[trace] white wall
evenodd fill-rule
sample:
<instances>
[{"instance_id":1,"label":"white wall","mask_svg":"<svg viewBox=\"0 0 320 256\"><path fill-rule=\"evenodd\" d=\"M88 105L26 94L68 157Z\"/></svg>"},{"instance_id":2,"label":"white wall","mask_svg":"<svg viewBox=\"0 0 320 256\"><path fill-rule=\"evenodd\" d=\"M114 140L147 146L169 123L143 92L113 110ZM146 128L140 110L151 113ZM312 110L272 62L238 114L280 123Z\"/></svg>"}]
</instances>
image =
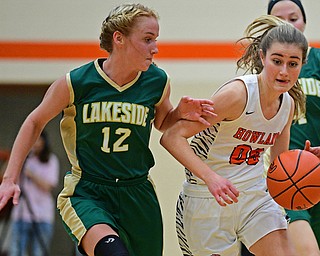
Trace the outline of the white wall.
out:
<instances>
[{"instance_id":1,"label":"white wall","mask_svg":"<svg viewBox=\"0 0 320 256\"><path fill-rule=\"evenodd\" d=\"M118 5L122 1L109 0L105 1L97 0L60 0L52 1L44 0L40 1L32 0L0 0L0 41L75 41L98 42L101 22L113 6ZM142 0L141 2L159 11L161 28L159 41L175 41L208 42L225 41L232 42L240 38L246 25L259 15L265 13L268 0L201 0L197 1L185 0L177 0L173 1L165 0ZM0 83L36 83L51 82L73 68L89 60L49 60L5 59L0 57ZM234 74L234 66L233 62L211 61L165 61L161 60L160 64L165 67L176 83L197 80L220 83ZM320 7L320 1L310 0L304 0L307 13L308 24L306 34L310 40L319 41L318 24L320 18L316 15Z\"/></svg>"},{"instance_id":2,"label":"white wall","mask_svg":"<svg viewBox=\"0 0 320 256\"><path fill-rule=\"evenodd\" d=\"M108 0L49 0L0 0L0 41L24 40L39 41L94 41L98 42L101 22L113 6L117 5L122 1ZM159 41L189 41L193 42L218 41L234 41L241 37L244 29L253 19L266 12L267 0L200 0L196 1L186 0L142 0L141 2L157 10L160 15L160 24L161 28ZM221 60L195 60L191 61L173 60L158 60L158 65L166 69L172 80L172 101L176 104L182 95L190 95L195 97L208 98L218 85L235 75L235 61ZM156 161L156 165L151 172L157 186L158 194L163 211L165 230L165 256L181 255L177 243L175 232L175 204L183 179L183 169L158 143L160 134L155 131L152 138L151 146L154 151ZM0 83L50 83L74 67L88 60L58 60L52 61L9 59L0 58ZM303 0L307 14L307 29L305 33L310 41L320 41L319 28L319 18L320 0Z\"/></svg>"}]
</instances>

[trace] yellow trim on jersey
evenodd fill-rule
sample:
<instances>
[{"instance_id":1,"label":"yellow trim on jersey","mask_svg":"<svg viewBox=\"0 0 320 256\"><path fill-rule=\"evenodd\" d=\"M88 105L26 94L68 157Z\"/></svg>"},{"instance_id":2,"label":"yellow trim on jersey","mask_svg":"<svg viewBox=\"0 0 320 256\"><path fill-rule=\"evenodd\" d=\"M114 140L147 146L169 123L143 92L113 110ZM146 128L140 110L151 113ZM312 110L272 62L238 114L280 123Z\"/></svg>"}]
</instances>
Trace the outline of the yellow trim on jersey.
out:
<instances>
[{"instance_id":1,"label":"yellow trim on jersey","mask_svg":"<svg viewBox=\"0 0 320 256\"><path fill-rule=\"evenodd\" d=\"M158 103L155 104L155 107L159 106L163 101L169 89L170 83L170 78L168 74L164 71L166 73L167 77L167 79L165 87L163 91L163 93Z\"/></svg>"},{"instance_id":2,"label":"yellow trim on jersey","mask_svg":"<svg viewBox=\"0 0 320 256\"><path fill-rule=\"evenodd\" d=\"M96 59L94 62L95 67L97 71L101 76L102 77L113 87L120 92L121 92L127 89L133 85L139 78L142 72L140 70L137 75L133 80L126 84L122 86L120 86L108 77L105 73L101 68L99 65L98 60L100 59Z\"/></svg>"},{"instance_id":3,"label":"yellow trim on jersey","mask_svg":"<svg viewBox=\"0 0 320 256\"><path fill-rule=\"evenodd\" d=\"M70 73L67 73L66 78L67 85L69 90L69 107L72 103L73 105L74 99L74 93L71 80Z\"/></svg>"},{"instance_id":4,"label":"yellow trim on jersey","mask_svg":"<svg viewBox=\"0 0 320 256\"><path fill-rule=\"evenodd\" d=\"M80 177L73 175L70 173L65 176L64 181L64 188L59 195L57 201L57 208L59 209L63 222L71 229L73 234L77 239L79 241L80 241L87 231L81 220L78 216L71 203L71 197L73 194L75 190L76 185L80 182Z\"/></svg>"}]
</instances>

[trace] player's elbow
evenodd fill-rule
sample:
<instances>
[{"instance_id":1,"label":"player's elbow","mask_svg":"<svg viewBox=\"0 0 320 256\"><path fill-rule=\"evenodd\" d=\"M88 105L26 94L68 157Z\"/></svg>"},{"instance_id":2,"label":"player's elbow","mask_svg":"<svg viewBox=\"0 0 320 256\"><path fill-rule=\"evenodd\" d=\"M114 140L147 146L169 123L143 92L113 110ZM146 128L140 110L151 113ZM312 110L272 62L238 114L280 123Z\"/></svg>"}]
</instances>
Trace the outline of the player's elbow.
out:
<instances>
[{"instance_id":1,"label":"player's elbow","mask_svg":"<svg viewBox=\"0 0 320 256\"><path fill-rule=\"evenodd\" d=\"M174 146L176 139L176 138L172 132L171 129L167 129L162 135L160 139L160 144L166 149L170 151L170 149Z\"/></svg>"},{"instance_id":2,"label":"player's elbow","mask_svg":"<svg viewBox=\"0 0 320 256\"><path fill-rule=\"evenodd\" d=\"M164 132L161 137L160 140L160 145L162 145L165 149L167 144L167 139L168 135L167 137L167 132Z\"/></svg>"}]
</instances>

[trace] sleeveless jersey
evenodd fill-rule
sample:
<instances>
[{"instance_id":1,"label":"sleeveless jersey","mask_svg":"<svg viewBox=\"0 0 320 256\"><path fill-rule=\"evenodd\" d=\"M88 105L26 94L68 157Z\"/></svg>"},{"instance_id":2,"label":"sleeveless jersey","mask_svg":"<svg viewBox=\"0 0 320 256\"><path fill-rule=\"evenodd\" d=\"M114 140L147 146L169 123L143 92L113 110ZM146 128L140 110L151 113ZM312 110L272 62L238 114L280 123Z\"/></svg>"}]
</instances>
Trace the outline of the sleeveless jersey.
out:
<instances>
[{"instance_id":1,"label":"sleeveless jersey","mask_svg":"<svg viewBox=\"0 0 320 256\"><path fill-rule=\"evenodd\" d=\"M273 145L288 121L291 107L291 100L288 93L283 94L282 102L277 114L272 119L268 120L263 115L260 103L259 89L257 75L247 75L238 77L232 80L243 80L247 91L247 102L244 110L240 117L235 120L229 121L223 121L212 126L195 135L190 144L194 152L214 171L219 175L229 179L236 187L240 192L260 182L265 182L263 176L264 170L263 155L268 147ZM202 185L205 183L186 169L186 179L188 183Z\"/></svg>"},{"instance_id":2,"label":"sleeveless jersey","mask_svg":"<svg viewBox=\"0 0 320 256\"><path fill-rule=\"evenodd\" d=\"M64 115L60 125L63 143L72 167L73 174L80 176L87 176L112 180L136 178L148 174L149 169L154 165L154 159L149 147L150 134L155 114L155 106L161 103L168 87L169 79L166 72L152 64L146 72L140 72L134 80L127 84L120 87L105 74L100 66L105 59L98 59L71 71L66 77L70 92L70 105L64 111Z\"/></svg>"},{"instance_id":3,"label":"sleeveless jersey","mask_svg":"<svg viewBox=\"0 0 320 256\"><path fill-rule=\"evenodd\" d=\"M308 55L307 62L302 68L299 77L299 81L306 96L306 115L297 122L292 124L291 128L290 149L297 149L295 148L303 149L306 139L310 140L312 146L320 146L320 49L316 48L311 48Z\"/></svg>"}]
</instances>

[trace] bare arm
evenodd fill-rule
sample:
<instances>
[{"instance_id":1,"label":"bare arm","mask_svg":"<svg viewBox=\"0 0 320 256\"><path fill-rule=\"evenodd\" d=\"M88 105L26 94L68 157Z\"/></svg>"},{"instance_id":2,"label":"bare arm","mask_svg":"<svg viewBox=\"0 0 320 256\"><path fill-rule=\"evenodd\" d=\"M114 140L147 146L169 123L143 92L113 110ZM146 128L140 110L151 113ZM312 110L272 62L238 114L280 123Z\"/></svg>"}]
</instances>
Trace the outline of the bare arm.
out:
<instances>
[{"instance_id":1,"label":"bare arm","mask_svg":"<svg viewBox=\"0 0 320 256\"><path fill-rule=\"evenodd\" d=\"M205 129L207 125L197 122L192 122L184 120L181 120L165 131L161 139L161 144L183 165L195 175L204 181L212 194L221 206L225 206L225 202L229 204L233 202L237 202L237 197L239 194L237 190L230 181L218 175L207 166L193 151L189 145L187 139L192 136ZM215 109L216 117L207 118L211 125L219 122L223 120L232 120L240 116L244 108L246 101L246 92L242 84L237 81L212 97L213 102L215 102Z\"/></svg>"},{"instance_id":2,"label":"bare arm","mask_svg":"<svg viewBox=\"0 0 320 256\"><path fill-rule=\"evenodd\" d=\"M156 111L155 126L158 130L163 131L174 124L176 122L181 119L196 121L204 124L208 126L210 125L205 118L208 117L212 117L216 116L213 111L213 101L206 99L195 99L186 96L182 97L177 107L174 109L169 99L170 95L170 84L164 98L160 105L156 107Z\"/></svg>"},{"instance_id":3,"label":"bare arm","mask_svg":"<svg viewBox=\"0 0 320 256\"><path fill-rule=\"evenodd\" d=\"M0 186L0 211L11 197L13 197L13 203L17 205L20 193L20 189L17 183L23 164L33 145L39 136L45 125L62 111L69 103L70 96L69 95L69 90L64 76L53 83L49 88L39 106L32 111L25 120L20 129L14 143L5 173L4 174L3 180Z\"/></svg>"},{"instance_id":4,"label":"bare arm","mask_svg":"<svg viewBox=\"0 0 320 256\"><path fill-rule=\"evenodd\" d=\"M274 146L271 147L270 152L270 163L280 154L283 152L288 150L289 149L290 135L290 128L293 120L294 106L293 99L291 98L292 103L291 106L290 118L289 118L287 123L280 135L276 140Z\"/></svg>"}]
</instances>

